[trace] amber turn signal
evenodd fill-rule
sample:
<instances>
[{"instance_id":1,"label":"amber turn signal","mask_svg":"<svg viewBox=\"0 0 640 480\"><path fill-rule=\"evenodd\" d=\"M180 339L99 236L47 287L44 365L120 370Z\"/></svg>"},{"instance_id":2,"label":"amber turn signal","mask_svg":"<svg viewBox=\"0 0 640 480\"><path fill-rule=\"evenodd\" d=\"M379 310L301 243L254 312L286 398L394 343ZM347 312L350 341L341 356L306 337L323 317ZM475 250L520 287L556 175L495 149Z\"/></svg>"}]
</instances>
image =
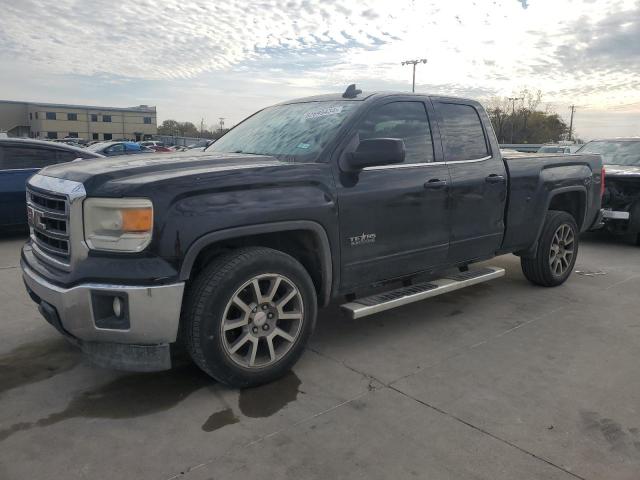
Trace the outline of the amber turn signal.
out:
<instances>
[{"instance_id":1,"label":"amber turn signal","mask_svg":"<svg viewBox=\"0 0 640 480\"><path fill-rule=\"evenodd\" d=\"M149 232L152 228L153 221L152 220L152 208L126 208L121 210L122 218L122 231L135 233L140 232Z\"/></svg>"}]
</instances>

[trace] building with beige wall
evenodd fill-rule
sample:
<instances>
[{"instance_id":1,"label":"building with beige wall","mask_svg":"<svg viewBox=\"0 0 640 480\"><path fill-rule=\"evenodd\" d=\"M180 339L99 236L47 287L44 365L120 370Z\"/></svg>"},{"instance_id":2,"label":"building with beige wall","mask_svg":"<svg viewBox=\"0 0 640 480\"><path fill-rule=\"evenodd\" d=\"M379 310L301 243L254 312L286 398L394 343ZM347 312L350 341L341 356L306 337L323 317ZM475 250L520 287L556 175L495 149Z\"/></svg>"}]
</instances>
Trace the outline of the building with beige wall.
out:
<instances>
[{"instance_id":1,"label":"building with beige wall","mask_svg":"<svg viewBox=\"0 0 640 480\"><path fill-rule=\"evenodd\" d=\"M0 131L6 131L9 136L48 139L58 139L73 137L89 140L133 139L137 141L151 138L151 136L157 134L157 123L156 108L143 105L125 108L28 102L8 101L0 100Z\"/></svg>"}]
</instances>

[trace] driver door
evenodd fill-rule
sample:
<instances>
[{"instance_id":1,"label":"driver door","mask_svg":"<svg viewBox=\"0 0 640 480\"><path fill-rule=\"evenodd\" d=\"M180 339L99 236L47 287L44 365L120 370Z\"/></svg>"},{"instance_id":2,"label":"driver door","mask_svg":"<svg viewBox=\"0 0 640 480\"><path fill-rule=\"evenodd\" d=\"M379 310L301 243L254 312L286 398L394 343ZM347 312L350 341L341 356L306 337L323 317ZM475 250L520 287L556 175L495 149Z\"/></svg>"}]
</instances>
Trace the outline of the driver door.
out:
<instances>
[{"instance_id":1,"label":"driver door","mask_svg":"<svg viewBox=\"0 0 640 480\"><path fill-rule=\"evenodd\" d=\"M434 135L431 130L428 111L432 108L428 99L418 100L413 96L373 105L349 135L342 155L347 155L355 150L361 140L375 138L400 138L405 142L406 154L404 163L385 166L368 167L356 173L338 172L337 188L341 242L341 282L343 288L352 288L436 268L446 261L449 241L449 222L448 201L450 180L447 165L442 162L441 148L435 148Z\"/></svg>"}]
</instances>

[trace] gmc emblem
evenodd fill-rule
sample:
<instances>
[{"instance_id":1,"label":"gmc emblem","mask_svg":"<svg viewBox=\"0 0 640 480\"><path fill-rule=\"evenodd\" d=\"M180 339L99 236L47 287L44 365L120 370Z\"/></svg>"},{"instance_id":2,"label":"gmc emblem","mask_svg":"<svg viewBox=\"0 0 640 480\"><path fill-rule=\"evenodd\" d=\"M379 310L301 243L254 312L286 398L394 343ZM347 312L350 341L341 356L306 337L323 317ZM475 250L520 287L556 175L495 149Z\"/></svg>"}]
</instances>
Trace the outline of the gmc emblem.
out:
<instances>
[{"instance_id":1,"label":"gmc emblem","mask_svg":"<svg viewBox=\"0 0 640 480\"><path fill-rule=\"evenodd\" d=\"M46 224L42 220L43 212L37 210L32 207L28 206L27 211L28 223L32 226L36 227L42 230L46 230L47 228Z\"/></svg>"}]
</instances>

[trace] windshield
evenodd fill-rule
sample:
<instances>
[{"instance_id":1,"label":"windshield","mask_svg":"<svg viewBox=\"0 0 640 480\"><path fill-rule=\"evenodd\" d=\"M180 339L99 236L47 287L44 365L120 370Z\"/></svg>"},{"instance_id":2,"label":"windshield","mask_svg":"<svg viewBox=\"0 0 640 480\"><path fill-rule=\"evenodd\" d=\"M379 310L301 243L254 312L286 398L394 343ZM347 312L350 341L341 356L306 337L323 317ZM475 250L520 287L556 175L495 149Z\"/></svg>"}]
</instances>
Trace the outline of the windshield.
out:
<instances>
[{"instance_id":1,"label":"windshield","mask_svg":"<svg viewBox=\"0 0 640 480\"><path fill-rule=\"evenodd\" d=\"M284 161L303 162L314 162L333 136L355 108L353 102L343 101L333 102L313 102L284 105L267 108L249 118L230 131L209 147L207 151L230 153L244 153L270 155Z\"/></svg>"},{"instance_id":2,"label":"windshield","mask_svg":"<svg viewBox=\"0 0 640 480\"><path fill-rule=\"evenodd\" d=\"M105 143L103 142L98 142L87 147L86 150L96 152L100 150L104 147Z\"/></svg>"},{"instance_id":3,"label":"windshield","mask_svg":"<svg viewBox=\"0 0 640 480\"><path fill-rule=\"evenodd\" d=\"M636 141L593 141L585 144L577 153L592 153L601 154L602 158L604 164L619 165L629 165L640 166L640 140Z\"/></svg>"}]
</instances>

